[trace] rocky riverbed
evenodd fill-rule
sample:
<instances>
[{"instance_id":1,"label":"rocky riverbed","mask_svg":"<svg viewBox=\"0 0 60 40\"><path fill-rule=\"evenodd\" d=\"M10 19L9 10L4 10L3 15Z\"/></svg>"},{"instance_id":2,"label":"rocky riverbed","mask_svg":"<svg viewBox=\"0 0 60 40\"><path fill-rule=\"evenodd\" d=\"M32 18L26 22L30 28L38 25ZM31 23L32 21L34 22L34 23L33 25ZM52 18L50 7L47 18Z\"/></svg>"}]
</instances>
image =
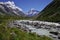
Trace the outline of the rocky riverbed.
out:
<instances>
[{"instance_id":1,"label":"rocky riverbed","mask_svg":"<svg viewBox=\"0 0 60 40\"><path fill-rule=\"evenodd\" d=\"M60 40L60 24L58 23L48 22L42 21L38 21L26 20L17 20L15 21L14 21L10 23L9 24L10 27L16 27L23 30L27 32L36 33L38 35L42 35L43 36L44 35L49 37L53 39L54 40Z\"/></svg>"}]
</instances>

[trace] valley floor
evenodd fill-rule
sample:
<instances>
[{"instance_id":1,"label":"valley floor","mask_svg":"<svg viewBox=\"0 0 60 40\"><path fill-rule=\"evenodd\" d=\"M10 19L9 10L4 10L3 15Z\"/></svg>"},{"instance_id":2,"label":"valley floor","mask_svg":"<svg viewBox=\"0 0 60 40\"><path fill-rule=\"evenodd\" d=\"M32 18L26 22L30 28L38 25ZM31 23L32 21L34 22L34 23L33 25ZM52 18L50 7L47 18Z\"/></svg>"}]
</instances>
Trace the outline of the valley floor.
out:
<instances>
[{"instance_id":1,"label":"valley floor","mask_svg":"<svg viewBox=\"0 0 60 40\"><path fill-rule=\"evenodd\" d=\"M54 40L60 40L60 24L58 23L46 22L42 21L38 21L26 20L17 20L9 24L10 28L11 27L16 27L25 31L29 33L29 32L32 33L36 33L38 35L43 36L44 35L53 39ZM10 25L11 25L12 26L10 26Z\"/></svg>"},{"instance_id":2,"label":"valley floor","mask_svg":"<svg viewBox=\"0 0 60 40\"><path fill-rule=\"evenodd\" d=\"M21 20L21 24L19 21L12 21L12 23L10 19L10 21L8 20L5 21L4 19L2 22L1 20L0 27L0 40L52 40L52 39L48 37L43 35L44 36L37 35L34 31L32 32L30 31L34 29L33 28L31 24L30 26L24 23L24 25ZM35 29L36 29L36 28L35 27Z\"/></svg>"}]
</instances>

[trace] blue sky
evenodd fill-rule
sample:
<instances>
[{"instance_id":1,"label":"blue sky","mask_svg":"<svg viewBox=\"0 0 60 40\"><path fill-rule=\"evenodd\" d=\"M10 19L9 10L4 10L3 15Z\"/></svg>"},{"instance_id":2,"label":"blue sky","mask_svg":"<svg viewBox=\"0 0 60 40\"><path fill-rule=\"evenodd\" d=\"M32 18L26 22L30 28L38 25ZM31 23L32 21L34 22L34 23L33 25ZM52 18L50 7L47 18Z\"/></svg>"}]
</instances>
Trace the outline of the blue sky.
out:
<instances>
[{"instance_id":1,"label":"blue sky","mask_svg":"<svg viewBox=\"0 0 60 40\"><path fill-rule=\"evenodd\" d=\"M30 10L32 8L33 8L39 11L43 10L51 1L52 3L52 0L0 0L1 1L5 1L3 2L8 1L14 1L16 5L23 9L24 12L26 12Z\"/></svg>"}]
</instances>

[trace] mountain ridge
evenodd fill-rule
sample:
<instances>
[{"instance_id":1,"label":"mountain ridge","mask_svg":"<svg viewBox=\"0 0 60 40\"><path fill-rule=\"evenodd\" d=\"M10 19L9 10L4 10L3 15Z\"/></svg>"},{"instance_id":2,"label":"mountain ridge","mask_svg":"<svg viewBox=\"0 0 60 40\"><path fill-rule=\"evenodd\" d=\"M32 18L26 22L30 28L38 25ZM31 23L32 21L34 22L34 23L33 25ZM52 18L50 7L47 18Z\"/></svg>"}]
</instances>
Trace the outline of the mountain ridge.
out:
<instances>
[{"instance_id":1,"label":"mountain ridge","mask_svg":"<svg viewBox=\"0 0 60 40\"><path fill-rule=\"evenodd\" d=\"M40 13L36 19L37 20L47 21L54 22L60 22L60 18L59 20L60 16L60 0L53 0L53 2L52 2L41 12Z\"/></svg>"},{"instance_id":2,"label":"mountain ridge","mask_svg":"<svg viewBox=\"0 0 60 40\"><path fill-rule=\"evenodd\" d=\"M15 5L16 4L12 1L13 2L9 1L7 2L0 2L0 12L7 13L8 15L12 15L15 16L13 15L20 16L25 15L22 10L22 9Z\"/></svg>"}]
</instances>

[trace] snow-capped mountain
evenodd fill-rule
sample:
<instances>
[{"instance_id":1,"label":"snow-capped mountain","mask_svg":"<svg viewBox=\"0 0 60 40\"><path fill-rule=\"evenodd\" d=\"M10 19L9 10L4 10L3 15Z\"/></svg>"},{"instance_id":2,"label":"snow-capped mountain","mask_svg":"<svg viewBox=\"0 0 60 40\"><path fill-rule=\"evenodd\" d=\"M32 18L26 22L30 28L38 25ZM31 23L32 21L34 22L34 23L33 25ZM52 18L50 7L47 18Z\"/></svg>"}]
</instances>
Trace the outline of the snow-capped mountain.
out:
<instances>
[{"instance_id":1,"label":"snow-capped mountain","mask_svg":"<svg viewBox=\"0 0 60 40\"><path fill-rule=\"evenodd\" d=\"M27 13L24 13L22 9L15 5L16 4L12 1L7 1L9 2L0 2L0 12L4 12L2 13L0 13L0 15L4 15L2 14L5 13L9 15L13 15L20 16L29 16L30 17L35 16L40 12L34 9L33 8L28 11Z\"/></svg>"},{"instance_id":2,"label":"snow-capped mountain","mask_svg":"<svg viewBox=\"0 0 60 40\"><path fill-rule=\"evenodd\" d=\"M34 16L38 14L40 12L34 9L30 9L27 14L29 16Z\"/></svg>"},{"instance_id":3,"label":"snow-capped mountain","mask_svg":"<svg viewBox=\"0 0 60 40\"><path fill-rule=\"evenodd\" d=\"M23 10L17 6L15 4L13 1L10 1L6 2L0 2L0 11L2 11L8 14L13 15L19 15L17 16L25 15L23 12Z\"/></svg>"}]
</instances>

